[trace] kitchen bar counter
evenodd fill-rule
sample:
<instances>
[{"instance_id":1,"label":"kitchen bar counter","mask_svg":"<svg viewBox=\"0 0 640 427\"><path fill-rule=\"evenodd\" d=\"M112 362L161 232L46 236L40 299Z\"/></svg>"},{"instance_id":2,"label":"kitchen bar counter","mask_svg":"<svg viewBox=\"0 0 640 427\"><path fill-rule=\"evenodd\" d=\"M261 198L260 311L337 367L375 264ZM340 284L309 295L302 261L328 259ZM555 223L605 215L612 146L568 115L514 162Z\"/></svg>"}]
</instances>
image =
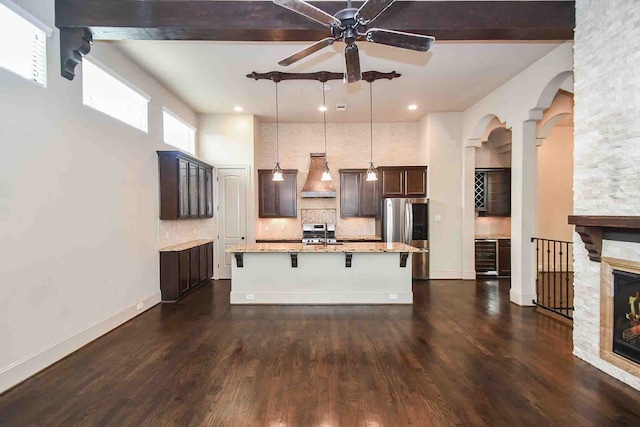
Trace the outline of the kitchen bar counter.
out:
<instances>
[{"instance_id":1,"label":"kitchen bar counter","mask_svg":"<svg viewBox=\"0 0 640 427\"><path fill-rule=\"evenodd\" d=\"M378 236L357 235L347 236L343 236L339 235L335 238L340 242L382 242L382 237ZM282 242L290 243L300 243L303 237L285 237L277 238L258 238L255 240L259 243L284 243Z\"/></svg>"},{"instance_id":2,"label":"kitchen bar counter","mask_svg":"<svg viewBox=\"0 0 640 427\"><path fill-rule=\"evenodd\" d=\"M301 243L264 243L243 245L227 249L226 253L233 254L230 304L409 304L413 303L412 284L412 255L420 249L401 243L349 243L334 245L305 245Z\"/></svg>"},{"instance_id":3,"label":"kitchen bar counter","mask_svg":"<svg viewBox=\"0 0 640 427\"><path fill-rule=\"evenodd\" d=\"M401 253L418 252L420 249L401 243L359 243L354 243L333 244L325 245L313 245L298 243L264 243L241 245L226 249L227 253L319 253L338 252L343 253L347 252L356 253L386 252L393 253Z\"/></svg>"}]
</instances>

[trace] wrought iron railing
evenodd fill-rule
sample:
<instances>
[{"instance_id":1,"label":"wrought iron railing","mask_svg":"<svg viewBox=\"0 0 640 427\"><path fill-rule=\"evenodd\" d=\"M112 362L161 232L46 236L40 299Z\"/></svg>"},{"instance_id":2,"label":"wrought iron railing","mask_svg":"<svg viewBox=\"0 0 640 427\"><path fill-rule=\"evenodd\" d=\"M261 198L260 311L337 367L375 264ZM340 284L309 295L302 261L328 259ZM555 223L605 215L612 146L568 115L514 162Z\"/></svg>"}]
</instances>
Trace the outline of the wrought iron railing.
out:
<instances>
[{"instance_id":1,"label":"wrought iron railing","mask_svg":"<svg viewBox=\"0 0 640 427\"><path fill-rule=\"evenodd\" d=\"M536 300L532 301L537 306L569 319L573 319L573 282L574 278L573 267L573 242L536 238L532 238L532 242L535 246L536 254Z\"/></svg>"}]
</instances>

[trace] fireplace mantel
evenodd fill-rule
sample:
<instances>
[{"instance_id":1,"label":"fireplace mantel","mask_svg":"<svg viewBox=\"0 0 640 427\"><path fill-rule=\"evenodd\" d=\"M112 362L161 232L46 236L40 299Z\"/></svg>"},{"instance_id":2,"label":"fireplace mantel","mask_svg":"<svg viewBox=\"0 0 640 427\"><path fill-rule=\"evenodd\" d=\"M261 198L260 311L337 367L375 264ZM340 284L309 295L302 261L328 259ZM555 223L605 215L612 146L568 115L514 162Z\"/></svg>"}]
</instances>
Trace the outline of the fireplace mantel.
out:
<instances>
[{"instance_id":1,"label":"fireplace mantel","mask_svg":"<svg viewBox=\"0 0 640 427\"><path fill-rule=\"evenodd\" d=\"M568 223L574 225L577 232L581 237L589 254L590 261L601 262L602 252L602 240L609 240L640 243L640 216L569 216Z\"/></svg>"}]
</instances>

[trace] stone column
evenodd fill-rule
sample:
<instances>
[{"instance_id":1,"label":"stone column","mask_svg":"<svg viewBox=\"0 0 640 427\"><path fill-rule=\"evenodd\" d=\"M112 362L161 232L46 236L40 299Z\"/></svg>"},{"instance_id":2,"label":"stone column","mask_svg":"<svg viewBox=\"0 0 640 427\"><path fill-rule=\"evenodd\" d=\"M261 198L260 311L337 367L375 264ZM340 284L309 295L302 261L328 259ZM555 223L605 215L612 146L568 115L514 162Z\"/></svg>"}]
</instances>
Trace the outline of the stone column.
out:
<instances>
[{"instance_id":1,"label":"stone column","mask_svg":"<svg viewBox=\"0 0 640 427\"><path fill-rule=\"evenodd\" d=\"M535 279L536 270L535 265L535 250L530 238L536 237L536 190L537 168L536 131L536 122L532 120L518 120L513 122L512 131L512 189L511 260L511 284L510 301L522 306L529 306L533 305L532 301L536 298Z\"/></svg>"}]
</instances>

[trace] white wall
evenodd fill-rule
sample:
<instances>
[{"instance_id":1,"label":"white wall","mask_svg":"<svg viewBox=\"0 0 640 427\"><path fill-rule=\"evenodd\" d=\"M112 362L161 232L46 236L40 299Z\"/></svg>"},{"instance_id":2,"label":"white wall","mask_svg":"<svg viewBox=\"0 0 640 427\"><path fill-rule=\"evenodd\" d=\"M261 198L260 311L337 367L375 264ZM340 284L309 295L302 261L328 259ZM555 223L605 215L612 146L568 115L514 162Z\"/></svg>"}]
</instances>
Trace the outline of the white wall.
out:
<instances>
[{"instance_id":1,"label":"white wall","mask_svg":"<svg viewBox=\"0 0 640 427\"><path fill-rule=\"evenodd\" d=\"M464 278L472 278L470 272L474 271L474 210L473 205L474 183L471 165L475 163L475 149L481 142L488 125L497 117L512 131L512 193L511 246L512 252L511 301L520 305L532 305L532 300L536 298L535 287L534 251L530 239L536 235L536 138L536 122L543 118L543 111L549 107L558 91L572 75L573 66L572 43L567 42L550 52L468 109L463 114L463 134L464 146L462 150L463 162L463 203L464 209L462 223L463 234L462 252Z\"/></svg>"},{"instance_id":2,"label":"white wall","mask_svg":"<svg viewBox=\"0 0 640 427\"><path fill-rule=\"evenodd\" d=\"M255 171L254 163L255 159L254 148L257 121L253 115L235 114L223 115L203 114L198 116L198 150L199 158L217 167L249 166L249 173L247 187L248 202L247 207L247 242L255 242L255 221L257 197L254 193ZM215 257L222 257L222 253L216 253ZM216 244L216 251L221 250Z\"/></svg>"},{"instance_id":3,"label":"white wall","mask_svg":"<svg viewBox=\"0 0 640 427\"><path fill-rule=\"evenodd\" d=\"M606 2L578 0L576 4L575 66L575 91L574 212L578 215L607 215L640 216L640 103L640 73L637 66L640 61L640 8L636 0L610 0ZM600 264L589 260L584 244L578 235L574 233L575 306L574 319L574 354L584 360L635 388L640 390L640 379L602 360L599 355L600 287ZM605 241L603 251L604 256L640 261L640 244Z\"/></svg>"},{"instance_id":4,"label":"white wall","mask_svg":"<svg viewBox=\"0 0 640 427\"><path fill-rule=\"evenodd\" d=\"M90 54L151 96L149 135L84 106L82 102L81 66L73 83L60 77L58 30L48 41L48 88L43 88L0 68L0 139L3 151L0 161L0 280L2 291L0 303L0 392L15 384L136 314L136 302L143 301L149 306L159 301L158 241L158 171L156 150L170 148L162 143L162 107L166 106L191 124L195 124L195 116L189 108L108 44L95 43ZM54 27L54 0L17 0L18 4L50 26Z\"/></svg>"},{"instance_id":5,"label":"white wall","mask_svg":"<svg viewBox=\"0 0 640 427\"><path fill-rule=\"evenodd\" d=\"M462 215L462 113L433 113L426 116L427 139L429 146L429 160L430 238L430 277L434 279L462 278L462 264L461 255L462 231L461 227Z\"/></svg>"},{"instance_id":6,"label":"white wall","mask_svg":"<svg viewBox=\"0 0 640 427\"><path fill-rule=\"evenodd\" d=\"M537 212L537 237L555 240L572 241L573 235L573 226L568 224L568 216L573 214L573 127L555 126L549 136L537 150L538 159L537 164L537 202L536 206Z\"/></svg>"}]
</instances>

